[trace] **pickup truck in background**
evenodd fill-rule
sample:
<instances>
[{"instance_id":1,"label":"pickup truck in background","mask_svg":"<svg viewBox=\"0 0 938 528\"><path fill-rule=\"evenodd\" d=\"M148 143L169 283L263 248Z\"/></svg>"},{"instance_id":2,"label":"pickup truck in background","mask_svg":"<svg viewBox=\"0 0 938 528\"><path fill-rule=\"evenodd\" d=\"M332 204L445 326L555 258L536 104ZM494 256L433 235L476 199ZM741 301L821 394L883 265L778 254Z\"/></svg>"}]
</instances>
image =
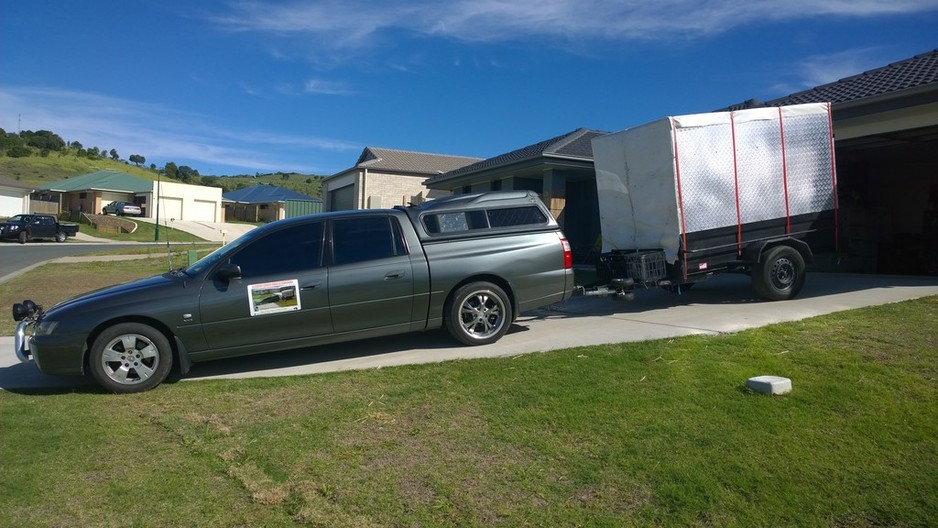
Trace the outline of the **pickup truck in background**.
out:
<instances>
[{"instance_id":1,"label":"pickup truck in background","mask_svg":"<svg viewBox=\"0 0 938 528\"><path fill-rule=\"evenodd\" d=\"M0 224L0 239L13 239L24 245L27 241L39 239L52 239L58 242L65 242L67 238L76 236L79 228L77 224L67 224L59 223L55 216L40 214L20 214L9 218Z\"/></svg>"},{"instance_id":2,"label":"pickup truck in background","mask_svg":"<svg viewBox=\"0 0 938 528\"><path fill-rule=\"evenodd\" d=\"M466 345L485 345L501 339L519 313L562 301L572 296L574 285L570 247L554 218L533 191L508 191L454 196L390 210L357 210L317 214L278 221L259 227L190 266L157 276L89 293L44 310L33 301L14 304L13 315L18 322L14 344L21 362L34 361L40 370L49 374L82 375L87 369L101 386L112 392L124 393L148 390L163 382L175 362L183 376L194 362L442 328Z\"/></svg>"}]
</instances>

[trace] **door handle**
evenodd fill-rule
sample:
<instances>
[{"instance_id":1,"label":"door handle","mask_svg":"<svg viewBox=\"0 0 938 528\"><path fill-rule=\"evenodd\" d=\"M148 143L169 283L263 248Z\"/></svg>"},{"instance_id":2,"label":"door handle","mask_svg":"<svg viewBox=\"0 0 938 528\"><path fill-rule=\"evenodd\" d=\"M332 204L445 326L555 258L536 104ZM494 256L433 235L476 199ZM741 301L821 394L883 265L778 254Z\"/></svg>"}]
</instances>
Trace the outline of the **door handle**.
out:
<instances>
[{"instance_id":1,"label":"door handle","mask_svg":"<svg viewBox=\"0 0 938 528\"><path fill-rule=\"evenodd\" d=\"M315 289L321 286L322 285L322 281L313 281L315 282L308 283L301 286L301 291L305 291Z\"/></svg>"},{"instance_id":2,"label":"door handle","mask_svg":"<svg viewBox=\"0 0 938 528\"><path fill-rule=\"evenodd\" d=\"M387 273L385 276L385 280L391 280L403 278L405 276L405 272L402 270L395 270L397 271L392 271Z\"/></svg>"}]
</instances>

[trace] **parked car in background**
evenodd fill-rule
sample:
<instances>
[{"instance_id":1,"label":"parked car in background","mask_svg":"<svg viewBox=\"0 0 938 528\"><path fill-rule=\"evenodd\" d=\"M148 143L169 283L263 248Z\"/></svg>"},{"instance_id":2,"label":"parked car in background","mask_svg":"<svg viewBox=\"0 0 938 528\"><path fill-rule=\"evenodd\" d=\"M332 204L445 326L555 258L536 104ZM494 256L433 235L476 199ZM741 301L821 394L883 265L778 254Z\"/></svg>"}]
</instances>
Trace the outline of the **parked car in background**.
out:
<instances>
[{"instance_id":1,"label":"parked car in background","mask_svg":"<svg viewBox=\"0 0 938 528\"><path fill-rule=\"evenodd\" d=\"M106 215L112 214L119 216L142 216L142 211L140 206L129 202L119 201L112 201L104 207L102 213Z\"/></svg>"},{"instance_id":2,"label":"parked car in background","mask_svg":"<svg viewBox=\"0 0 938 528\"><path fill-rule=\"evenodd\" d=\"M9 218L0 224L0 239L13 239L22 244L34 239L52 239L58 242L65 242L68 237L74 237L79 229L77 224L60 224L53 215L33 214L20 214Z\"/></svg>"}]
</instances>

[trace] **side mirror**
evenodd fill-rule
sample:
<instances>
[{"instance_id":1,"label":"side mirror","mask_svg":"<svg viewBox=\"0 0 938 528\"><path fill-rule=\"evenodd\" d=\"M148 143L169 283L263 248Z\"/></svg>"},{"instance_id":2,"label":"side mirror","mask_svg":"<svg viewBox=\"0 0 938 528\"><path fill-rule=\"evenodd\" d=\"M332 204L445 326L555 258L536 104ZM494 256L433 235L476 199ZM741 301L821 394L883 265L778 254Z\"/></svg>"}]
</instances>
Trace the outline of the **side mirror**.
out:
<instances>
[{"instance_id":1,"label":"side mirror","mask_svg":"<svg viewBox=\"0 0 938 528\"><path fill-rule=\"evenodd\" d=\"M223 281L229 281L233 279L240 279L242 274L241 271L240 266L228 263L230 264L225 264L219 267L214 274L214 278Z\"/></svg>"}]
</instances>

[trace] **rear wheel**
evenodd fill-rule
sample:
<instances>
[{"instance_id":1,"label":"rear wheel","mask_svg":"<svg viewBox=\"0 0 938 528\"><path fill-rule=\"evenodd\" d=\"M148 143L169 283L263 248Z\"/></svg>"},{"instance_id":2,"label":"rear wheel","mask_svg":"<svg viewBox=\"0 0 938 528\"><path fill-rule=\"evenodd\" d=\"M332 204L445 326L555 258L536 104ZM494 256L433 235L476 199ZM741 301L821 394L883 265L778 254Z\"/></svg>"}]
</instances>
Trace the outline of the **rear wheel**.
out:
<instances>
[{"instance_id":1,"label":"rear wheel","mask_svg":"<svg viewBox=\"0 0 938 528\"><path fill-rule=\"evenodd\" d=\"M497 285L486 282L475 282L463 286L456 291L449 300L445 310L445 323L448 331L454 338L467 345L483 345L493 343L502 337L507 331L512 320L512 308L507 294Z\"/></svg>"},{"instance_id":2,"label":"rear wheel","mask_svg":"<svg viewBox=\"0 0 938 528\"><path fill-rule=\"evenodd\" d=\"M805 279L805 267L804 260L800 253L792 247L783 245L770 248L762 257L761 261L754 266L752 277L754 287L759 295L770 300L786 300L795 297L803 287Z\"/></svg>"},{"instance_id":3,"label":"rear wheel","mask_svg":"<svg viewBox=\"0 0 938 528\"><path fill-rule=\"evenodd\" d=\"M66 241L67 237L65 233L60 231L56 233L55 237L55 241L61 243Z\"/></svg>"},{"instance_id":4,"label":"rear wheel","mask_svg":"<svg viewBox=\"0 0 938 528\"><path fill-rule=\"evenodd\" d=\"M168 375L172 365L172 353L169 341L164 334L150 326L139 323L121 323L107 329L99 335L92 345L89 358L89 368L94 379L106 390L117 393L131 393L149 390L160 384Z\"/></svg>"}]
</instances>

